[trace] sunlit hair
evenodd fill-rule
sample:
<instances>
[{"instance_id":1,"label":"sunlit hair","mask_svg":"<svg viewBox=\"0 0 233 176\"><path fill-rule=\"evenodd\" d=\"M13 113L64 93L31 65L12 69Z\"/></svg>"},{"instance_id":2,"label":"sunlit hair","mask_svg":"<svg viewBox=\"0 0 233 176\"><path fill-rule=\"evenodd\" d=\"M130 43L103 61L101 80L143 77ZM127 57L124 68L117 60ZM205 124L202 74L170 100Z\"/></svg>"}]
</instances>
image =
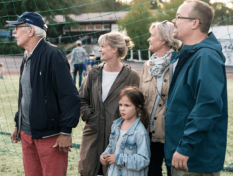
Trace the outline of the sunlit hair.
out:
<instances>
[{"instance_id":1,"label":"sunlit hair","mask_svg":"<svg viewBox=\"0 0 233 176\"><path fill-rule=\"evenodd\" d=\"M118 56L118 57L122 59L126 56L128 49L128 48L132 48L134 46L133 43L129 37L125 34L117 32L109 32L111 33L107 33L100 36L98 40L99 45L103 45L107 43L108 43L111 48L117 48Z\"/></svg>"},{"instance_id":2,"label":"sunlit hair","mask_svg":"<svg viewBox=\"0 0 233 176\"><path fill-rule=\"evenodd\" d=\"M124 96L126 96L132 103L136 108L137 109L139 109L139 111L138 113L140 117L141 122L142 122L146 129L148 129L147 128L149 124L149 115L147 110L145 106L145 100L143 94L139 88L138 87L134 87L128 86L130 87L126 87L121 90L119 96L119 100Z\"/></svg>"},{"instance_id":3,"label":"sunlit hair","mask_svg":"<svg viewBox=\"0 0 233 176\"><path fill-rule=\"evenodd\" d=\"M195 3L192 10L189 13L189 17L198 19L201 24L200 25L199 23L201 32L207 34L209 30L214 16L214 12L213 8L206 3L202 1L192 0L188 0L183 3L186 3L195 2Z\"/></svg>"},{"instance_id":4,"label":"sunlit hair","mask_svg":"<svg viewBox=\"0 0 233 176\"><path fill-rule=\"evenodd\" d=\"M24 28L29 29L31 27L33 27L35 30L35 36L38 38L46 38L46 34L45 30L37 26L27 23L26 24L27 27Z\"/></svg>"},{"instance_id":5,"label":"sunlit hair","mask_svg":"<svg viewBox=\"0 0 233 176\"><path fill-rule=\"evenodd\" d=\"M170 47L174 49L174 50L178 50L181 45L181 41L178 40L173 37L174 25L173 23L166 21L164 22L156 22L152 23L149 29L150 33L151 33L154 28L157 28L158 34L158 35L160 39L161 40L166 42L165 44Z\"/></svg>"}]
</instances>

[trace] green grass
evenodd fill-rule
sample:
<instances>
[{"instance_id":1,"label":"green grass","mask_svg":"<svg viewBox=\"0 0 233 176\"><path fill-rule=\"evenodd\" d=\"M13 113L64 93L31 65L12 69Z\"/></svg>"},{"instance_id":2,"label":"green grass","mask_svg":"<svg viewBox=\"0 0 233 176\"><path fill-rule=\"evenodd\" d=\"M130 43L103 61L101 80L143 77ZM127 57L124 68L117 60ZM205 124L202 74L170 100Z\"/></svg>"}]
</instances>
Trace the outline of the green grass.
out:
<instances>
[{"instance_id":1,"label":"green grass","mask_svg":"<svg viewBox=\"0 0 233 176\"><path fill-rule=\"evenodd\" d=\"M12 132L14 128L14 115L17 109L18 83L18 75L10 76L5 79L0 79L0 131ZM24 174L22 159L21 144L11 144L10 136L6 135L0 135L0 176L23 176ZM228 99L229 115L228 138L226 158L225 162L225 166L230 165L228 164L233 164L233 104L233 79L228 79ZM67 176L79 176L77 169L78 158L79 154L79 149L73 148L69 155L69 164ZM73 130L73 143L80 144L81 141L82 131L84 124L80 119L78 127ZM222 172L222 176L229 176L233 175L233 172Z\"/></svg>"}]
</instances>

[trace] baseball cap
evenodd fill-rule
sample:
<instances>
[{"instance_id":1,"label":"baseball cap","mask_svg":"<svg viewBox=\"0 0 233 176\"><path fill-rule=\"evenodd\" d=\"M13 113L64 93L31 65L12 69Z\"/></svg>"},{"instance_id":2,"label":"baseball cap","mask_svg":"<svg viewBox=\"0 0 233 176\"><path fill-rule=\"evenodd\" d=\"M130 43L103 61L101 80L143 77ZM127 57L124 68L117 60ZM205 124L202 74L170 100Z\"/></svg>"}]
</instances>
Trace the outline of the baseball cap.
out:
<instances>
[{"instance_id":1,"label":"baseball cap","mask_svg":"<svg viewBox=\"0 0 233 176\"><path fill-rule=\"evenodd\" d=\"M79 45L77 44L82 45L82 43L79 39L77 42L76 40L76 45Z\"/></svg>"},{"instance_id":2,"label":"baseball cap","mask_svg":"<svg viewBox=\"0 0 233 176\"><path fill-rule=\"evenodd\" d=\"M42 16L39 14L35 12L26 12L24 13L19 17L17 21L5 21L8 23L14 25L22 24L23 23L27 23L32 24L41 28L45 30L46 31L47 31L47 27L48 28Z\"/></svg>"}]
</instances>

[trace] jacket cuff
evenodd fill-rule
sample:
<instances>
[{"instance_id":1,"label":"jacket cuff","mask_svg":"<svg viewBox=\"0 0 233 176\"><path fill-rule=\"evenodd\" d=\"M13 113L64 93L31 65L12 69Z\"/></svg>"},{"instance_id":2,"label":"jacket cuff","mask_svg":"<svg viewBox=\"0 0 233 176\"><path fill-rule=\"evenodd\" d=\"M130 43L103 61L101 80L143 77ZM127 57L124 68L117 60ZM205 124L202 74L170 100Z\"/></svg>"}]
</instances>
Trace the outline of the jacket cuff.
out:
<instances>
[{"instance_id":1,"label":"jacket cuff","mask_svg":"<svg viewBox=\"0 0 233 176\"><path fill-rule=\"evenodd\" d=\"M61 127L60 133L61 132L62 133L66 133L71 134L72 132L72 128L66 127Z\"/></svg>"},{"instance_id":2,"label":"jacket cuff","mask_svg":"<svg viewBox=\"0 0 233 176\"><path fill-rule=\"evenodd\" d=\"M190 155L192 152L192 146L191 145L187 143L182 140L179 142L178 148L177 146L176 150L177 152L185 156L191 157L190 156Z\"/></svg>"},{"instance_id":3,"label":"jacket cuff","mask_svg":"<svg viewBox=\"0 0 233 176\"><path fill-rule=\"evenodd\" d=\"M122 165L119 163L119 159L120 155L119 157L120 154L117 154L116 157L115 163L118 165Z\"/></svg>"}]
</instances>

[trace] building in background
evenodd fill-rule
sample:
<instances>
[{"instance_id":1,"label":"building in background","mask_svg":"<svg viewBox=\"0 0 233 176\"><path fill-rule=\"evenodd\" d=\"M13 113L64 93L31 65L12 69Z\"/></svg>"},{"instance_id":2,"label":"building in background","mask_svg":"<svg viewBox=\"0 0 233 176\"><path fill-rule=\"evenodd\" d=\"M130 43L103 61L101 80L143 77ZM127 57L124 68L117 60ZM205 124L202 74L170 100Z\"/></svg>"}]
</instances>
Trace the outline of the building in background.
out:
<instances>
[{"instance_id":1,"label":"building in background","mask_svg":"<svg viewBox=\"0 0 233 176\"><path fill-rule=\"evenodd\" d=\"M225 65L229 66L233 66L233 25L227 25L225 26L215 26L210 29L215 35L217 39L218 39L222 46L222 50L224 55L226 58L226 60Z\"/></svg>"},{"instance_id":2,"label":"building in background","mask_svg":"<svg viewBox=\"0 0 233 176\"><path fill-rule=\"evenodd\" d=\"M67 22L63 15L56 15L54 19L54 22L59 24L56 25L59 25L58 29L58 33L62 34L61 42L64 43L72 43L77 40L82 40L83 44L95 44L98 40L99 36L108 32L113 31L118 31L118 27L117 20L122 19L123 19L126 14L129 11L121 11L119 12L113 12L91 13L83 13L79 15L73 15L75 14L67 15L74 21L70 22ZM59 37L57 36L53 36L54 34L49 33L48 36L50 38L55 38L59 39ZM54 42L58 44L58 41Z\"/></svg>"}]
</instances>

